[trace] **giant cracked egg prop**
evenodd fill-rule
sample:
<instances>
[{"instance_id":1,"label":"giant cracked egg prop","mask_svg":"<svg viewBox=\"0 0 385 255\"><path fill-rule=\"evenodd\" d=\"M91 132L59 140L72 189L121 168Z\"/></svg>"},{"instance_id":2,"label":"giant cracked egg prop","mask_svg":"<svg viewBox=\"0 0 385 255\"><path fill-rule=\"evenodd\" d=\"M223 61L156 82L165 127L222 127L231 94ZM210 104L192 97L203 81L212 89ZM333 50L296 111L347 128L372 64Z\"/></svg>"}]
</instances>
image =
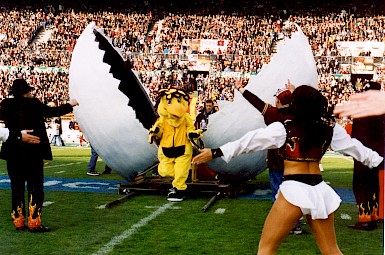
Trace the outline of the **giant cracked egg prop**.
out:
<instances>
[{"instance_id":1,"label":"giant cracked egg prop","mask_svg":"<svg viewBox=\"0 0 385 255\"><path fill-rule=\"evenodd\" d=\"M157 163L157 146L153 144L148 144L148 130L155 121L157 115L145 89L132 71L129 63L124 61L119 49L112 46L111 41L94 23L90 23L78 39L73 52L69 73L69 89L70 97L77 99L80 105L74 108L75 117L92 146L107 165L130 182L137 174ZM278 53L273 56L269 64L265 65L257 75L251 77L246 88L266 102L273 104L276 90L283 87L289 78L293 84L317 86L317 74L316 65L307 39L298 26L298 31L292 34L290 38L284 38L278 46ZM214 114L210 115L208 129L204 134L203 139L206 147L215 148L239 138L247 132L257 128L265 127L262 115L236 91L234 102L218 102L220 110ZM220 158L215 159L207 164L216 173L225 175L235 179L246 179L251 178L266 169L266 150L261 152L246 154L234 158L227 164Z\"/></svg>"}]
</instances>

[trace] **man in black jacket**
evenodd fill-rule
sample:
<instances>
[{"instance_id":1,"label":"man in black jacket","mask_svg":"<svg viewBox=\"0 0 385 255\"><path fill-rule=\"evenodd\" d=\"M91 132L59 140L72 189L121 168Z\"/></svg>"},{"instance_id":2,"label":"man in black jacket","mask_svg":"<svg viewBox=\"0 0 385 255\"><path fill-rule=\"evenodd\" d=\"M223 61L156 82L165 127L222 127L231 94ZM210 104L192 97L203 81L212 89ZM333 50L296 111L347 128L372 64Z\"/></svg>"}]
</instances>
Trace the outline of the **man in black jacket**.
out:
<instances>
[{"instance_id":1,"label":"man in black jacket","mask_svg":"<svg viewBox=\"0 0 385 255\"><path fill-rule=\"evenodd\" d=\"M196 119L195 124L196 129L198 129L207 130L208 120L209 115L210 115L216 112L215 108L214 107L214 102L210 99L208 99L204 104L204 109L198 114Z\"/></svg>"},{"instance_id":2,"label":"man in black jacket","mask_svg":"<svg viewBox=\"0 0 385 255\"><path fill-rule=\"evenodd\" d=\"M72 112L73 106L78 105L77 101L73 99L68 103L58 107L50 107L40 102L37 98L33 98L31 92L34 87L30 87L24 79L17 79L13 81L12 90L13 98L4 99L1 103L0 107L0 119L3 119L6 127L12 132L19 132L22 130L33 130L32 134L40 138L40 143L36 144L29 144L23 143L17 139L10 139L3 143L1 153L1 157L7 161L7 169L11 183L12 195L12 211L11 216L17 230L25 230L27 228L24 224L26 213L24 197L25 185L25 181L27 181L28 197L29 202L28 207L29 211L28 218L28 230L33 233L38 232L46 232L50 229L41 225L41 219L42 207L44 196L43 185L44 181L43 168L43 160L52 160L52 154L46 131L44 122L46 117L60 116Z\"/></svg>"}]
</instances>

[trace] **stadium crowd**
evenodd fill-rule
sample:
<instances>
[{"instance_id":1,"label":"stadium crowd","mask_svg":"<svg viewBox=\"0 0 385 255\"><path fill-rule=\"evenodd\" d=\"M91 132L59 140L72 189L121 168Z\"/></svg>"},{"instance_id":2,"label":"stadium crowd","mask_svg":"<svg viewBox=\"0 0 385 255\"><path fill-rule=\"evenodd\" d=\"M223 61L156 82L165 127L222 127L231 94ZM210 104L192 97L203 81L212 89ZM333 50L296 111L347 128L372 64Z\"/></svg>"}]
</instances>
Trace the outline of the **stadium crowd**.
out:
<instances>
[{"instance_id":1,"label":"stadium crowd","mask_svg":"<svg viewBox=\"0 0 385 255\"><path fill-rule=\"evenodd\" d=\"M95 7L68 8L64 5L22 8L10 5L0 9L0 20L3 25L0 34L1 67L0 76L0 100L8 96L10 85L15 77L22 77L35 87L34 94L44 103L53 102L58 105L68 100L68 71L70 64L71 54L77 39L89 22L94 21L100 27L104 28L106 34L112 38L114 45L121 48L124 58L131 61L134 69L145 86L149 88L151 97L154 98L159 89L171 85L184 88L190 91L198 90L199 106L208 99L217 100L233 100L235 79L240 78L246 85L250 75L257 74L264 64L268 64L277 44L284 35L289 35L292 27L284 25L287 20L297 23L308 37L317 65L319 77L319 88L333 105L348 99L351 94L356 92L357 88L349 79L352 58L339 55L336 43L340 41L385 41L384 25L385 17L371 12L360 13L354 6L348 11L339 9L329 9L325 6L314 9L296 10L275 10L274 6L265 3L252 8L246 4L241 8L227 6L222 0L215 4L218 10L215 14L211 5L202 1L196 1L199 5L176 3L172 6L172 13L164 6L145 1L141 3L134 2L129 6L118 5L102 9ZM194 48L186 46L185 39L206 39L227 40L226 51ZM187 58L192 54L206 54L211 62L209 70L198 72L192 72ZM384 85L384 62L383 57L377 62L377 80ZM47 31L51 32L47 40L40 40L38 36Z\"/></svg>"}]
</instances>

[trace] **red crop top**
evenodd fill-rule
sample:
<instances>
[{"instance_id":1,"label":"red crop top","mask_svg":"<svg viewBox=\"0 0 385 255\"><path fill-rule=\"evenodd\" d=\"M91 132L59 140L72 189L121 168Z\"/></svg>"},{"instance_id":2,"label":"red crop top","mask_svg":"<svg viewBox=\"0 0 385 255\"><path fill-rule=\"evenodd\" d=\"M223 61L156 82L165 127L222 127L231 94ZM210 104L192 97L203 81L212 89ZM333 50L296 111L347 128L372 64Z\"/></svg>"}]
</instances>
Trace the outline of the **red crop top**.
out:
<instances>
[{"instance_id":1,"label":"red crop top","mask_svg":"<svg viewBox=\"0 0 385 255\"><path fill-rule=\"evenodd\" d=\"M324 143L321 147L313 145L309 150L301 152L300 147L300 139L303 139L304 133L309 131L305 130L302 126L291 124L291 120L284 123L287 135L285 143L279 150L279 154L284 160L297 161L317 162L320 161L330 144L332 139L333 132L333 128L331 125L328 130L328 133L324 139Z\"/></svg>"}]
</instances>

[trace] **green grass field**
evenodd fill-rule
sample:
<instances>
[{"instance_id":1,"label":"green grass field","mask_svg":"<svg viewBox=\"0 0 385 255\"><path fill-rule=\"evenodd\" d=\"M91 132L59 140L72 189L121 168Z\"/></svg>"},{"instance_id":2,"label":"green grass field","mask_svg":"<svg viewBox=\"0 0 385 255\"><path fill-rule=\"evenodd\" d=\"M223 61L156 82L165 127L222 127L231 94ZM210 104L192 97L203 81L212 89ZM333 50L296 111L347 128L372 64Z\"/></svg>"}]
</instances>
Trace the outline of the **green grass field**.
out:
<instances>
[{"instance_id":1,"label":"green grass field","mask_svg":"<svg viewBox=\"0 0 385 255\"><path fill-rule=\"evenodd\" d=\"M170 203L162 196L143 194L135 197L117 206L107 209L97 208L121 197L123 195L80 192L46 191L45 201L51 203L43 208L43 224L52 228L51 232L40 234L32 234L28 232L15 232L10 217L11 194L9 189L2 189L0 193L0 255L22 255L31 254L36 255L59 254L74 255L109 254L113 255L130 254L146 255L160 254L164 255L173 254L185 255L190 254L224 254L256 254L258 242L265 218L271 206L271 200L228 198L221 198L205 213L201 209L208 201L207 197L188 198L181 203ZM357 255L361 254L370 255L384 254L383 224L376 230L368 232L351 231L347 226L356 222L357 213L356 205L344 202L335 214L336 218L335 225L339 245L343 253ZM117 180L123 180L116 173L95 177L85 176L90 152L89 148L66 147L62 148L53 147L54 158L45 168L45 177ZM323 159L324 179L330 183L332 187L350 189L352 180L352 159L334 156ZM320 254L308 225L304 225L304 234L296 236L289 236L281 246L277 254L288 255L299 255ZM268 184L268 175L265 171L252 182L263 185ZM5 161L0 161L0 175L6 175ZM105 164L99 160L97 170L102 172Z\"/></svg>"}]
</instances>

